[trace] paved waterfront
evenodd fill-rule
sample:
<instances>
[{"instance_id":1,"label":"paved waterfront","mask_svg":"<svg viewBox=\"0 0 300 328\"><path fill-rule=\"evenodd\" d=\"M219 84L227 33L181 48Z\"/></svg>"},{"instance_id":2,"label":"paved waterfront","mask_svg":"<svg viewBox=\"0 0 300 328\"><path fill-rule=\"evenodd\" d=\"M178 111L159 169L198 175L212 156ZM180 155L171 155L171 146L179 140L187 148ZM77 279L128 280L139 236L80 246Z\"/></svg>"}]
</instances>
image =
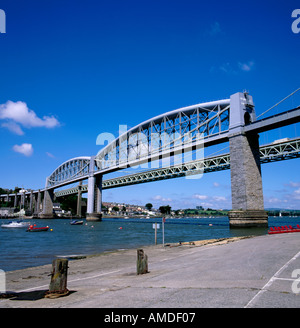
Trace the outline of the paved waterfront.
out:
<instances>
[{"instance_id":1,"label":"paved waterfront","mask_svg":"<svg viewBox=\"0 0 300 328\"><path fill-rule=\"evenodd\" d=\"M17 292L17 298L0 300L0 307L43 307L61 307L70 308L85 307L114 308L118 307L145 308L174 308L229 307L300 307L300 283L294 278L300 278L300 270L298 275L292 277L292 272L296 269L300 269L300 233L295 233L254 237L227 243L223 242L201 246L188 246L168 247L164 249L160 246L143 248L149 259L149 274L136 276L136 250L126 250L69 262L68 288L72 293L68 296L55 299L47 299L42 297L44 291L49 288L51 265L11 272L7 272L7 291Z\"/></svg>"}]
</instances>

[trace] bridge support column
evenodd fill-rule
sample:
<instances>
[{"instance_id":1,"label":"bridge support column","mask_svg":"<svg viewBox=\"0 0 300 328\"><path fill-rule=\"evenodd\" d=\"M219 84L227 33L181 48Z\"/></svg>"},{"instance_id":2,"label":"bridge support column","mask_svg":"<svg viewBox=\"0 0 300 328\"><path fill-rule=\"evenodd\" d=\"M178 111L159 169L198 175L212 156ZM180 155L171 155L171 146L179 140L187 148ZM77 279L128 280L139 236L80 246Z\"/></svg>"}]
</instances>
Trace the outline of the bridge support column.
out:
<instances>
[{"instance_id":1,"label":"bridge support column","mask_svg":"<svg viewBox=\"0 0 300 328\"><path fill-rule=\"evenodd\" d=\"M39 189L38 192L36 196L35 207L34 214L38 216L40 212L41 200L41 193Z\"/></svg>"},{"instance_id":2,"label":"bridge support column","mask_svg":"<svg viewBox=\"0 0 300 328\"><path fill-rule=\"evenodd\" d=\"M232 211L229 212L230 227L267 227L268 223L268 217L267 213L264 209L262 181L260 163L258 133L244 134L243 127L247 124L256 119L252 97L244 93L238 93L231 97L230 120L230 132L229 136L230 150L231 183L232 203Z\"/></svg>"},{"instance_id":3,"label":"bridge support column","mask_svg":"<svg viewBox=\"0 0 300 328\"><path fill-rule=\"evenodd\" d=\"M88 196L87 207L86 220L89 221L101 221L102 215L101 210L99 213L98 211L99 207L98 206L98 202L95 201L95 198L97 198L98 191L96 194L95 191L96 178L94 175L94 157L91 157L90 162L90 169L88 181ZM95 208L95 204L97 204L96 210ZM101 183L101 189L102 187L102 181ZM101 204L100 206L100 211L101 209Z\"/></svg>"},{"instance_id":4,"label":"bridge support column","mask_svg":"<svg viewBox=\"0 0 300 328\"><path fill-rule=\"evenodd\" d=\"M24 209L25 209L25 195L24 191L21 195L21 208Z\"/></svg>"},{"instance_id":5,"label":"bridge support column","mask_svg":"<svg viewBox=\"0 0 300 328\"><path fill-rule=\"evenodd\" d=\"M53 189L46 189L44 192L44 199L43 208L43 212L39 214L39 217L45 219L52 218L54 217L53 212L53 205L54 193Z\"/></svg>"},{"instance_id":6,"label":"bridge support column","mask_svg":"<svg viewBox=\"0 0 300 328\"><path fill-rule=\"evenodd\" d=\"M79 182L78 191L77 206L77 216L80 217L81 217L82 203L82 181Z\"/></svg>"},{"instance_id":7,"label":"bridge support column","mask_svg":"<svg viewBox=\"0 0 300 328\"><path fill-rule=\"evenodd\" d=\"M33 191L31 189L30 198L30 206L29 204L30 216L32 214L33 210L33 197L34 199L33 195Z\"/></svg>"},{"instance_id":8,"label":"bridge support column","mask_svg":"<svg viewBox=\"0 0 300 328\"><path fill-rule=\"evenodd\" d=\"M102 175L98 175L96 179L96 198L95 196L96 201L96 205L97 213L102 213L102 181L103 181L102 177L103 177Z\"/></svg>"}]
</instances>

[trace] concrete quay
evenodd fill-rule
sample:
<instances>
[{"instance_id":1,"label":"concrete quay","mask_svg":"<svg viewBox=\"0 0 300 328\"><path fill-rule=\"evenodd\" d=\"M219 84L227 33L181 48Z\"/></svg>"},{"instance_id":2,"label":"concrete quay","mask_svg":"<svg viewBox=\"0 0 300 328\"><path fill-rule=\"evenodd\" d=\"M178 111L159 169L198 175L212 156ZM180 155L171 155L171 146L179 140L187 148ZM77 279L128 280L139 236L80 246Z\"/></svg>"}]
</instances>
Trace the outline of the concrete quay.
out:
<instances>
[{"instance_id":1,"label":"concrete quay","mask_svg":"<svg viewBox=\"0 0 300 328\"><path fill-rule=\"evenodd\" d=\"M16 296L9 299L0 299L0 308L188 308L256 308L276 308L280 307L295 308L300 307L300 233L286 233L286 234L268 235L236 240L211 241L207 244L200 242L193 245L186 244L172 247L152 246L143 248L149 259L149 273L142 275L136 275L136 263L137 253L136 249L113 252L78 260L69 261L68 288L71 292L68 296L53 299L43 298L44 292L49 288L51 265L37 267L6 273L7 283L7 292L16 292Z\"/></svg>"}]
</instances>

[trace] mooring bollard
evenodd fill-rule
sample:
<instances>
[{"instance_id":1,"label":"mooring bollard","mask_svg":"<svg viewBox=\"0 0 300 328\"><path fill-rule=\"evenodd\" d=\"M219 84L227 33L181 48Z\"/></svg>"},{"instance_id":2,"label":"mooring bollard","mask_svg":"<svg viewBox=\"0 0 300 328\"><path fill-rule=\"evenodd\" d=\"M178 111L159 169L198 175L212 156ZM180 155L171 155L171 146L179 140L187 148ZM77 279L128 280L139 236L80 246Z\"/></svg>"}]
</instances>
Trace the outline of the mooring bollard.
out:
<instances>
[{"instance_id":1,"label":"mooring bollard","mask_svg":"<svg viewBox=\"0 0 300 328\"><path fill-rule=\"evenodd\" d=\"M143 249L137 249L137 275L142 274L144 274L148 273L148 256L144 253Z\"/></svg>"},{"instance_id":2,"label":"mooring bollard","mask_svg":"<svg viewBox=\"0 0 300 328\"><path fill-rule=\"evenodd\" d=\"M47 293L45 297L52 298L63 296L67 295L69 292L67 288L67 280L68 264L68 260L66 259L54 259L52 263L52 268L51 279L49 287L49 291Z\"/></svg>"}]
</instances>

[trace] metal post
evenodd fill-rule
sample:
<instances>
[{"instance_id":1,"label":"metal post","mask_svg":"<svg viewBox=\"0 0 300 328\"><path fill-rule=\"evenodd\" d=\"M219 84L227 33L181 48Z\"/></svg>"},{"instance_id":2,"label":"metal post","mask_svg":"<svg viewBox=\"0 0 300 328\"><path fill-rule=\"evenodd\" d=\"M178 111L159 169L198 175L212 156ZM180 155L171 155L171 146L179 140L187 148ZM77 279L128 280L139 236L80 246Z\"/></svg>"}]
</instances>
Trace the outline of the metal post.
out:
<instances>
[{"instance_id":1,"label":"metal post","mask_svg":"<svg viewBox=\"0 0 300 328\"><path fill-rule=\"evenodd\" d=\"M162 228L163 242L163 248L164 246L164 242L165 244L164 239L164 229L165 217L163 217L162 220Z\"/></svg>"}]
</instances>

